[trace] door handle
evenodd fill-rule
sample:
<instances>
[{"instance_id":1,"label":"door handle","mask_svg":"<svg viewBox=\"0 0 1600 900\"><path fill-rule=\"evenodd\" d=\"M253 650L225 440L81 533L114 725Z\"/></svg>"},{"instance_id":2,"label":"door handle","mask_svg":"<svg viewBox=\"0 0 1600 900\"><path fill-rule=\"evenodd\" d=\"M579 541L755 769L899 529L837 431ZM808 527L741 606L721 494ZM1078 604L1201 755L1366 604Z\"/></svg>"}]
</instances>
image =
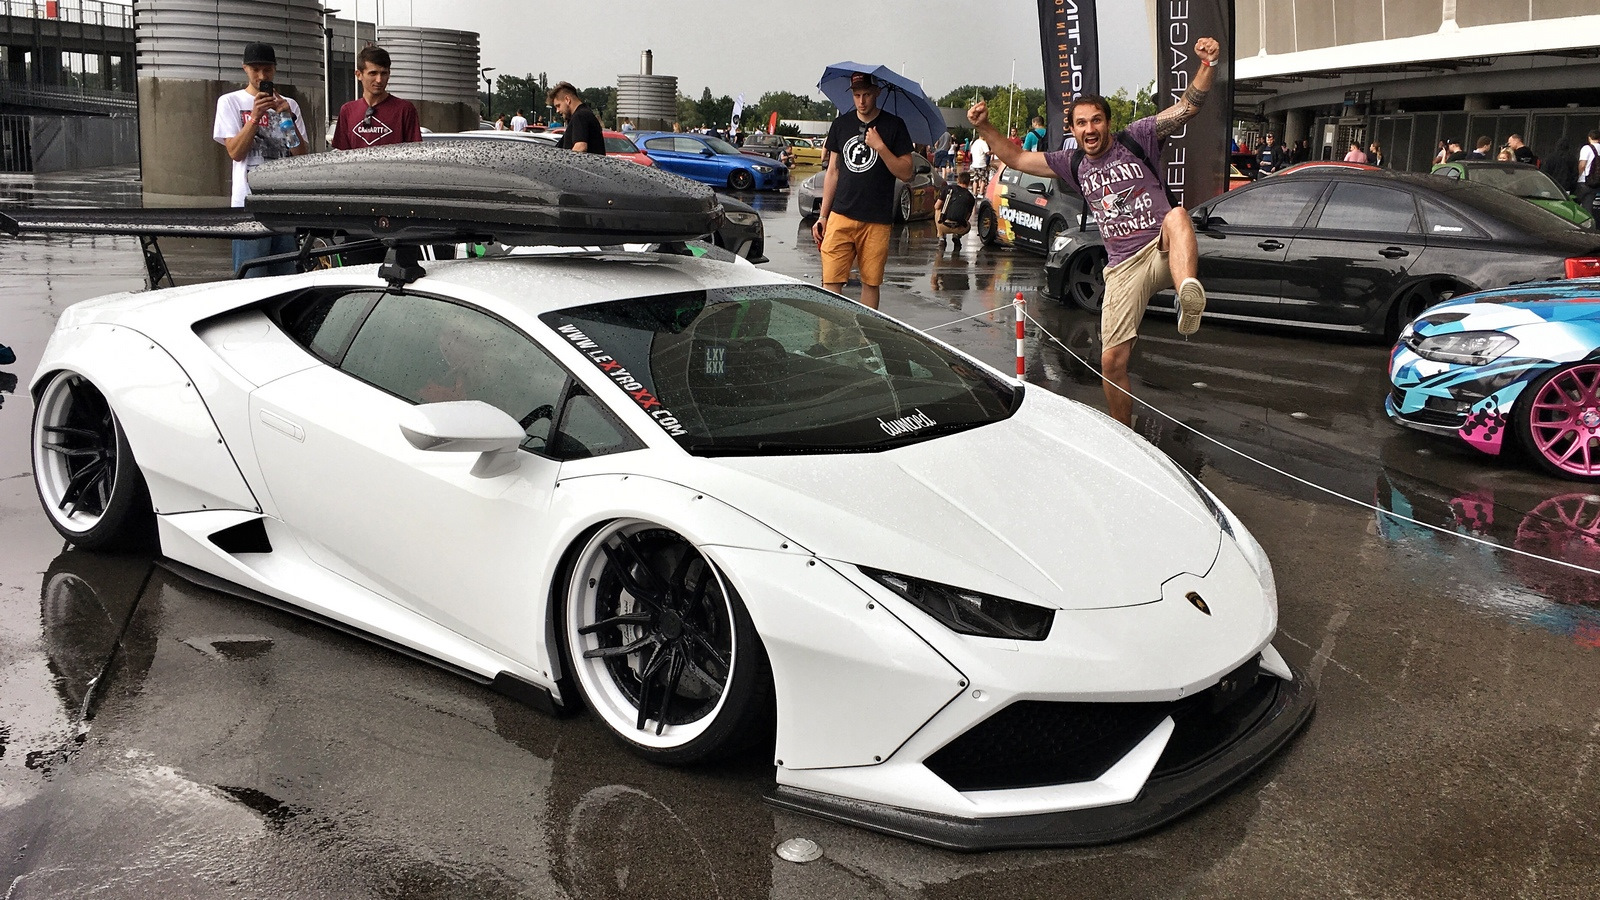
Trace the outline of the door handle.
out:
<instances>
[{"instance_id":1,"label":"door handle","mask_svg":"<svg viewBox=\"0 0 1600 900\"><path fill-rule=\"evenodd\" d=\"M1409 251L1399 247L1394 247L1390 246L1379 251L1379 254L1389 259L1395 259L1405 257L1409 255Z\"/></svg>"},{"instance_id":2,"label":"door handle","mask_svg":"<svg viewBox=\"0 0 1600 900\"><path fill-rule=\"evenodd\" d=\"M1259 242L1257 246L1261 249L1271 251L1282 249L1285 245L1273 239L1268 239Z\"/></svg>"}]
</instances>

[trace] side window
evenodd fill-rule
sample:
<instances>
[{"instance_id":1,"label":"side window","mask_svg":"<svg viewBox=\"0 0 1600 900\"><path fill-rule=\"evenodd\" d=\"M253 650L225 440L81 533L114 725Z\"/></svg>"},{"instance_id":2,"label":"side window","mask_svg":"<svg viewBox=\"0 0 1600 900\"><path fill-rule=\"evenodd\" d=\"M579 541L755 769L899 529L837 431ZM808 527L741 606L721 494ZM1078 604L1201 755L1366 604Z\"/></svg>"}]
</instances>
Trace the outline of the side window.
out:
<instances>
[{"instance_id":1,"label":"side window","mask_svg":"<svg viewBox=\"0 0 1600 900\"><path fill-rule=\"evenodd\" d=\"M567 377L566 372L530 340L495 318L464 306L411 294L386 294L367 318L345 356L342 367L348 373L416 404L477 399L499 408L517 420L528 433L523 448L543 452L551 430L553 415Z\"/></svg>"},{"instance_id":2,"label":"side window","mask_svg":"<svg viewBox=\"0 0 1600 900\"><path fill-rule=\"evenodd\" d=\"M646 141L644 146L648 150L659 151L669 151L673 149L674 139L669 137L664 137L660 138L656 138Z\"/></svg>"},{"instance_id":3,"label":"side window","mask_svg":"<svg viewBox=\"0 0 1600 900\"><path fill-rule=\"evenodd\" d=\"M578 459L643 448L643 444L608 412L603 407L602 403L582 390L574 390L569 396L561 416L559 427L549 442L547 453L557 459Z\"/></svg>"},{"instance_id":4,"label":"side window","mask_svg":"<svg viewBox=\"0 0 1600 900\"><path fill-rule=\"evenodd\" d=\"M1433 235L1481 238L1487 237L1482 231L1465 218L1435 201L1424 197L1422 204L1426 234Z\"/></svg>"},{"instance_id":5,"label":"side window","mask_svg":"<svg viewBox=\"0 0 1600 900\"><path fill-rule=\"evenodd\" d=\"M1297 224L1308 207L1323 191L1324 181L1299 180L1279 183L1266 183L1227 197L1210 208L1209 217L1215 224L1240 227L1290 228Z\"/></svg>"},{"instance_id":6,"label":"side window","mask_svg":"<svg viewBox=\"0 0 1600 900\"><path fill-rule=\"evenodd\" d=\"M1415 202L1410 193L1385 186L1344 182L1338 182L1315 227L1321 229L1389 233L1421 233L1420 222Z\"/></svg>"},{"instance_id":7,"label":"side window","mask_svg":"<svg viewBox=\"0 0 1600 900\"><path fill-rule=\"evenodd\" d=\"M706 148L705 145L690 138L675 138L673 149L679 152L693 154L699 154Z\"/></svg>"},{"instance_id":8,"label":"side window","mask_svg":"<svg viewBox=\"0 0 1600 900\"><path fill-rule=\"evenodd\" d=\"M337 366L356 329L384 292L376 289L359 289L348 291L311 291L293 299L277 310L277 321L291 338L319 358Z\"/></svg>"}]
</instances>

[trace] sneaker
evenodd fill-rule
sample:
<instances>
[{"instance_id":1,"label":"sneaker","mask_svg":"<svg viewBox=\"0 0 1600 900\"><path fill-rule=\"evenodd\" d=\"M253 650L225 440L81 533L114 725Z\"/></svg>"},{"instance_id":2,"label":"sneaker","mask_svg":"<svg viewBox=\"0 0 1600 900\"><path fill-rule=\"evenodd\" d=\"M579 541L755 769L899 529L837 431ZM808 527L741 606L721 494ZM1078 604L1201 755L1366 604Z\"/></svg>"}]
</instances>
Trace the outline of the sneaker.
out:
<instances>
[{"instance_id":1,"label":"sneaker","mask_svg":"<svg viewBox=\"0 0 1600 900\"><path fill-rule=\"evenodd\" d=\"M8 365L14 363L16 359L15 355L11 348L0 343L0 365Z\"/></svg>"},{"instance_id":2,"label":"sneaker","mask_svg":"<svg viewBox=\"0 0 1600 900\"><path fill-rule=\"evenodd\" d=\"M956 238L952 238L952 248L955 250L960 250L961 246L961 241L958 237Z\"/></svg>"},{"instance_id":3,"label":"sneaker","mask_svg":"<svg viewBox=\"0 0 1600 900\"><path fill-rule=\"evenodd\" d=\"M1185 278L1177 289L1179 312L1177 328L1180 335L1188 336L1194 334L1199 329L1202 315L1206 305L1206 295L1200 282L1195 278Z\"/></svg>"}]
</instances>

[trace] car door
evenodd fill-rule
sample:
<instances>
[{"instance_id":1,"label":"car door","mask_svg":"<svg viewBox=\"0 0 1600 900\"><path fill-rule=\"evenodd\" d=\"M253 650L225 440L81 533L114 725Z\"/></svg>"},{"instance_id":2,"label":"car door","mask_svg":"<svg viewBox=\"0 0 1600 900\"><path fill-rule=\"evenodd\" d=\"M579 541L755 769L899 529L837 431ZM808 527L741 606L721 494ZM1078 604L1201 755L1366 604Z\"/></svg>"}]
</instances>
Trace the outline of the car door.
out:
<instances>
[{"instance_id":1,"label":"car door","mask_svg":"<svg viewBox=\"0 0 1600 900\"><path fill-rule=\"evenodd\" d=\"M1282 317L1290 321L1355 328L1379 319L1406 279L1406 274L1426 247L1418 207L1410 190L1372 180L1336 180L1328 197L1313 219L1292 241L1284 267Z\"/></svg>"},{"instance_id":2,"label":"car door","mask_svg":"<svg viewBox=\"0 0 1600 900\"><path fill-rule=\"evenodd\" d=\"M315 562L483 645L526 660L531 648L505 645L505 621L525 615L549 577L545 515L561 464L543 453L568 380L566 372L526 336L481 310L435 297L389 291L364 311L333 301L314 340L337 365L318 366L268 383L252 394L250 416L259 467L279 515ZM502 409L527 430L515 471L489 478L470 474L478 454L418 450L405 439L397 423L415 403L477 399Z\"/></svg>"},{"instance_id":3,"label":"car door","mask_svg":"<svg viewBox=\"0 0 1600 900\"><path fill-rule=\"evenodd\" d=\"M1208 311L1264 318L1278 318L1283 266L1292 239L1327 186L1321 179L1286 178L1259 182L1229 193L1200 208L1196 230L1199 253L1199 275L1208 295Z\"/></svg>"},{"instance_id":4,"label":"car door","mask_svg":"<svg viewBox=\"0 0 1600 900\"><path fill-rule=\"evenodd\" d=\"M678 138L668 135L649 138L640 146L647 155L656 162L659 167L666 171L686 177L693 177L689 160L678 146Z\"/></svg>"},{"instance_id":5,"label":"car door","mask_svg":"<svg viewBox=\"0 0 1600 900\"><path fill-rule=\"evenodd\" d=\"M1032 249L1044 248L1045 232L1048 226L1050 198L1055 189L1054 178L1041 177L1017 170L1009 170L1017 173L1015 181L1007 186L1007 203L1000 215L1010 222L1013 242Z\"/></svg>"}]
</instances>

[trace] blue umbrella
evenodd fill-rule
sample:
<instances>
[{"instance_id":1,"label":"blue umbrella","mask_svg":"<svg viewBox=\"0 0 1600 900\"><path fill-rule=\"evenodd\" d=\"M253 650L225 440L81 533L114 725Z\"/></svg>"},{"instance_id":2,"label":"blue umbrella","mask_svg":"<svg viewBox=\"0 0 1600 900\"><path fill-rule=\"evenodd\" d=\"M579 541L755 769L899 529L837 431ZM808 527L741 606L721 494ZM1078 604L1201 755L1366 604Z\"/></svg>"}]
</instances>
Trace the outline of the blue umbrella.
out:
<instances>
[{"instance_id":1,"label":"blue umbrella","mask_svg":"<svg viewBox=\"0 0 1600 900\"><path fill-rule=\"evenodd\" d=\"M873 76L881 88L877 107L904 119L913 142L919 144L933 144L946 129L943 113L924 92L920 85L885 66L876 66L846 61L827 66L817 86L840 111L853 109L854 103L850 88L850 75L859 72Z\"/></svg>"}]
</instances>

